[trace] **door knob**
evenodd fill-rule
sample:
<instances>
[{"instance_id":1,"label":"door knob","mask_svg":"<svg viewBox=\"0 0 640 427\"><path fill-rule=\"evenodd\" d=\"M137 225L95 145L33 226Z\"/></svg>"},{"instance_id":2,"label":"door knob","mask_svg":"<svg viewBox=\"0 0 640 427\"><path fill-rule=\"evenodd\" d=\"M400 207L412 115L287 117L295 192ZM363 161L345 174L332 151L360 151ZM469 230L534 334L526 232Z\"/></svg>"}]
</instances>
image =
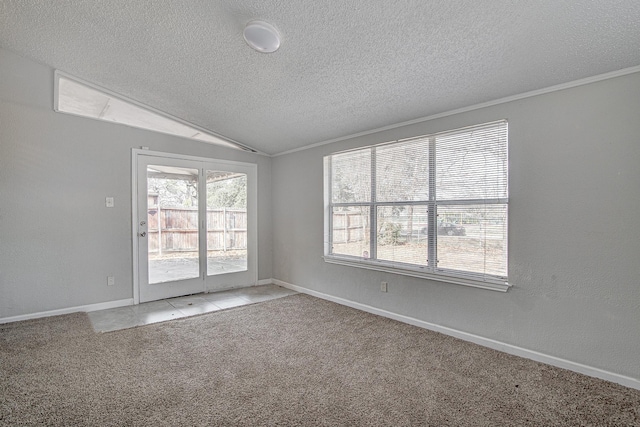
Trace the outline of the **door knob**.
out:
<instances>
[{"instance_id":1,"label":"door knob","mask_svg":"<svg viewBox=\"0 0 640 427\"><path fill-rule=\"evenodd\" d=\"M146 232L142 232L138 234L140 237L145 237L147 233Z\"/></svg>"}]
</instances>

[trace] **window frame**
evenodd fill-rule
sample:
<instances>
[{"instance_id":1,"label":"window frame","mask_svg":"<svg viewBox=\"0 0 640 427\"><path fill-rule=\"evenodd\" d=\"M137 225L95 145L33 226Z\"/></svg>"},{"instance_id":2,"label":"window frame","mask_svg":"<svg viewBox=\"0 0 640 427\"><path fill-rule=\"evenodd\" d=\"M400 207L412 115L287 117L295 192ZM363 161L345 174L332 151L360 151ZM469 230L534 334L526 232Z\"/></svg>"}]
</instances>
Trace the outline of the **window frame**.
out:
<instances>
[{"instance_id":1,"label":"window frame","mask_svg":"<svg viewBox=\"0 0 640 427\"><path fill-rule=\"evenodd\" d=\"M480 124L433 134L425 135L342 151L331 153L324 156L324 262L379 271L492 290L505 292L512 286L508 281L508 273L505 277L473 272L468 272L437 267L432 260L437 258L437 211L439 206L490 205L504 205L506 209L506 258L508 272L508 174L507 179L506 197L491 199L443 200L437 199L436 162L436 138L444 135L467 132L471 130L485 128L502 124L506 126L507 137L505 153L508 167L508 120L500 120L492 122ZM412 201L391 201L377 202L376 197L376 149L387 146L396 145L416 140L428 140L429 160L428 200ZM427 237L428 265L424 266L394 261L381 260L377 258L377 213L379 207L409 205L427 207L428 233ZM369 202L332 202L332 159L338 154L370 150L371 176L371 196ZM332 253L333 239L333 210L337 207L357 207L355 206L369 207L369 258Z\"/></svg>"},{"instance_id":2,"label":"window frame","mask_svg":"<svg viewBox=\"0 0 640 427\"><path fill-rule=\"evenodd\" d=\"M192 123L105 88L56 69L54 73L53 110L58 113L66 114L130 127L189 139L206 143L234 149L263 154L254 149ZM125 104L129 107L167 122L192 130L194 134L188 135L165 129L161 129L154 125L137 123L137 124L124 122L120 120L105 119L87 112L70 111L68 106L62 105L61 101L64 94L61 88L61 80L65 80L77 87L82 87L88 91L95 92L120 103Z\"/></svg>"}]
</instances>

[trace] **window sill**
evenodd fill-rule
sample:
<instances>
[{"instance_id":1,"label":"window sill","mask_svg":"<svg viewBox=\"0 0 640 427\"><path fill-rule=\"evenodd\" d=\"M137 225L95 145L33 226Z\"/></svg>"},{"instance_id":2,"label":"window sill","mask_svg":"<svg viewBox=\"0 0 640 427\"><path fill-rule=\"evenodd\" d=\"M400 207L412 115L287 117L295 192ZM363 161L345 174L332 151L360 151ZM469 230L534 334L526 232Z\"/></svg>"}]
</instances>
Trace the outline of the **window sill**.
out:
<instances>
[{"instance_id":1,"label":"window sill","mask_svg":"<svg viewBox=\"0 0 640 427\"><path fill-rule=\"evenodd\" d=\"M460 275L428 272L410 268L403 268L393 264L379 261L366 261L361 259L340 257L329 255L324 255L325 262L335 264L380 271L402 275L432 280L484 289L502 292L506 292L512 285L505 281L493 280L481 280Z\"/></svg>"}]
</instances>

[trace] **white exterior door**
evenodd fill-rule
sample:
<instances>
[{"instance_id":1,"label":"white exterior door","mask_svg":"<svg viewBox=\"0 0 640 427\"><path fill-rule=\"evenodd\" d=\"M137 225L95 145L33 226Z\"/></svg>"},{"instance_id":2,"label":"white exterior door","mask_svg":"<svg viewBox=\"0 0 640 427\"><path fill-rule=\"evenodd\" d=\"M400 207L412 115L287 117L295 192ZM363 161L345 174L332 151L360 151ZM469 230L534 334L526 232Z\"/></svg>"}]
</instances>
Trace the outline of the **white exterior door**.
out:
<instances>
[{"instance_id":1,"label":"white exterior door","mask_svg":"<svg viewBox=\"0 0 640 427\"><path fill-rule=\"evenodd\" d=\"M174 155L133 149L134 237L134 294L138 303L190 294L254 285L257 279L257 166L250 164Z\"/></svg>"}]
</instances>

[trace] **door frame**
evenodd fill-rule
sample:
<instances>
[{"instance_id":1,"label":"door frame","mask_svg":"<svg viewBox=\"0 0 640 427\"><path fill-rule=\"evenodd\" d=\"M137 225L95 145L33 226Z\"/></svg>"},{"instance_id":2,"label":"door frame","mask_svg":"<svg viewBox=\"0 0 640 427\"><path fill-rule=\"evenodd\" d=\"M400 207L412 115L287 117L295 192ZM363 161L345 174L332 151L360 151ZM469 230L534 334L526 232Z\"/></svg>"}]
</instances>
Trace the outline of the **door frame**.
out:
<instances>
[{"instance_id":1,"label":"door frame","mask_svg":"<svg viewBox=\"0 0 640 427\"><path fill-rule=\"evenodd\" d=\"M131 183L132 191L132 213L131 220L132 254L133 300L135 305L140 304L140 284L138 271L140 263L139 256L138 223L139 219L138 204L139 197L138 192L138 170L139 156L145 156L169 159L194 161L198 162L223 164L248 168L254 179L249 178L249 183L247 197L247 224L249 229L255 230L247 235L247 268L252 281L246 285L256 285L258 280L258 229L257 164L219 159L156 151L143 148L132 148ZM208 292L207 283L206 271L203 280L203 292ZM206 254L206 238L204 242ZM199 252L203 252L201 246ZM251 185L252 180L255 184Z\"/></svg>"}]
</instances>

